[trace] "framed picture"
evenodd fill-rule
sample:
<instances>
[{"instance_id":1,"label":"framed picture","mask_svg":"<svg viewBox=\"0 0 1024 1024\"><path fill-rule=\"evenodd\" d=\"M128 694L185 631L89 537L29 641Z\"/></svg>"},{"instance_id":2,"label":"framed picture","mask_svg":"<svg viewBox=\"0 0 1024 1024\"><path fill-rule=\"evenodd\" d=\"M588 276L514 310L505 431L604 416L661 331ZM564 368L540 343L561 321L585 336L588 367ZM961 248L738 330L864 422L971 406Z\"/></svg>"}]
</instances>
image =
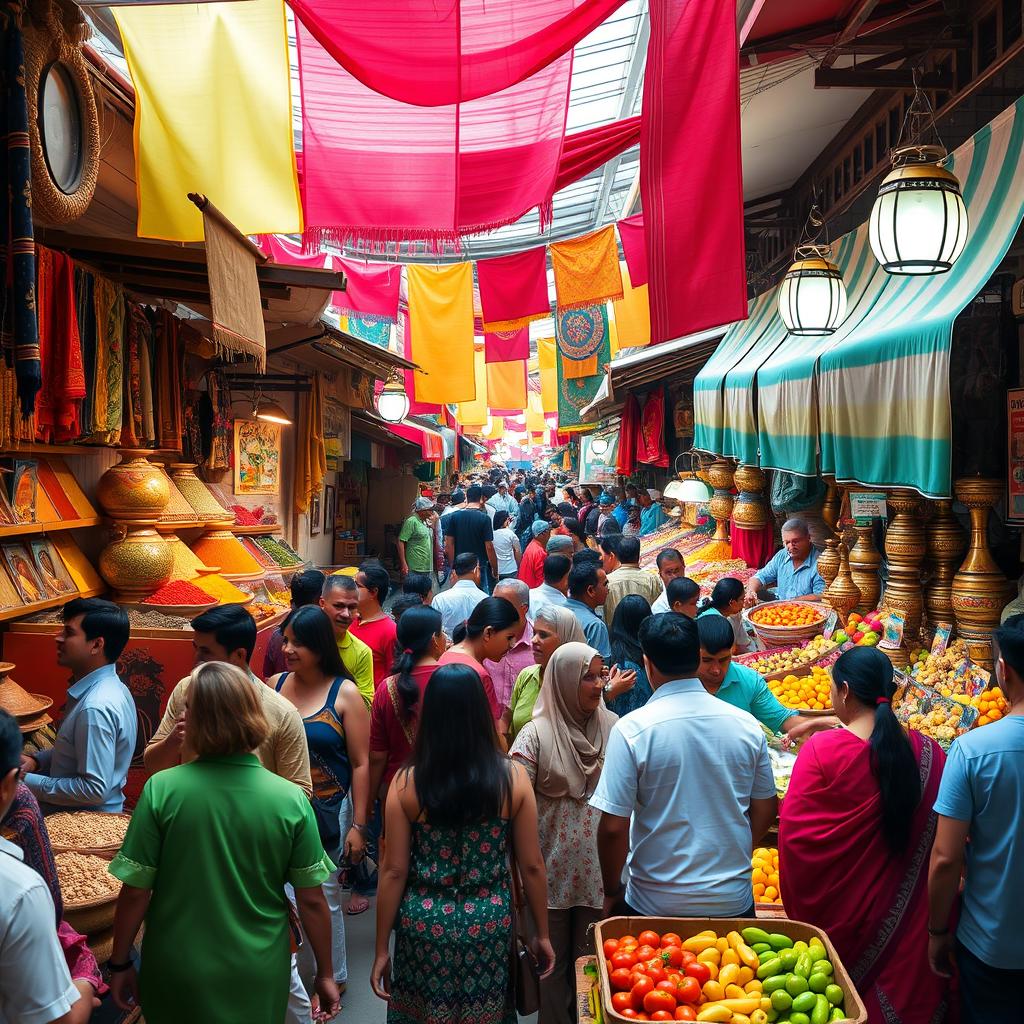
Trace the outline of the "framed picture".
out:
<instances>
[{"instance_id":1,"label":"framed picture","mask_svg":"<svg viewBox=\"0 0 1024 1024\"><path fill-rule=\"evenodd\" d=\"M309 513L310 536L316 536L320 534L321 530L321 496L318 493L311 498Z\"/></svg>"},{"instance_id":2,"label":"framed picture","mask_svg":"<svg viewBox=\"0 0 1024 1024\"><path fill-rule=\"evenodd\" d=\"M336 488L332 485L325 485L324 491L323 508L323 534L333 536L335 526L336 512Z\"/></svg>"},{"instance_id":3,"label":"framed picture","mask_svg":"<svg viewBox=\"0 0 1024 1024\"><path fill-rule=\"evenodd\" d=\"M234 494L261 494L276 495L280 493L281 451L281 425L257 420L245 420L235 419L234 424Z\"/></svg>"},{"instance_id":4,"label":"framed picture","mask_svg":"<svg viewBox=\"0 0 1024 1024\"><path fill-rule=\"evenodd\" d=\"M29 541L29 546L33 561L33 565L49 596L54 597L68 596L77 593L77 589L73 582L61 557L49 539L42 538Z\"/></svg>"},{"instance_id":5,"label":"framed picture","mask_svg":"<svg viewBox=\"0 0 1024 1024\"><path fill-rule=\"evenodd\" d=\"M3 545L0 551L9 570L11 578L24 602L30 604L47 600L49 595L34 567L32 557L24 544L12 543Z\"/></svg>"},{"instance_id":6,"label":"framed picture","mask_svg":"<svg viewBox=\"0 0 1024 1024\"><path fill-rule=\"evenodd\" d=\"M18 520L6 492L6 480L0 486L0 525L18 525ZM0 469L0 472L7 474L10 470Z\"/></svg>"},{"instance_id":7,"label":"framed picture","mask_svg":"<svg viewBox=\"0 0 1024 1024\"><path fill-rule=\"evenodd\" d=\"M36 521L36 501L38 486L37 464L35 460L15 460L12 482L11 501L18 523L31 523Z\"/></svg>"}]
</instances>

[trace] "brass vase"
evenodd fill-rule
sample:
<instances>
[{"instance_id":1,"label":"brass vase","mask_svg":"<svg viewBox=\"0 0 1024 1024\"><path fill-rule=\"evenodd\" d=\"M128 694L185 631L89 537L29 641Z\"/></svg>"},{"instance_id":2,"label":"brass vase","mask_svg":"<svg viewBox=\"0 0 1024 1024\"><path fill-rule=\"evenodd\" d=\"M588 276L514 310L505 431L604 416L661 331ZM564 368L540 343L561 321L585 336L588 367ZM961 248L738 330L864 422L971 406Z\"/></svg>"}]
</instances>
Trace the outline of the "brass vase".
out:
<instances>
[{"instance_id":1,"label":"brass vase","mask_svg":"<svg viewBox=\"0 0 1024 1024\"><path fill-rule=\"evenodd\" d=\"M131 521L114 524L112 541L104 548L99 557L100 574L117 592L117 599L127 602L139 602L169 581L173 568L173 551L164 539L148 522Z\"/></svg>"},{"instance_id":2,"label":"brass vase","mask_svg":"<svg viewBox=\"0 0 1024 1024\"><path fill-rule=\"evenodd\" d=\"M888 577L882 601L883 608L901 613L904 617L904 641L909 647L918 641L923 609L923 597L920 574L926 548L925 535L920 516L922 498L915 492L901 488L892 491L887 500L888 507L893 513L885 538L885 550L888 561Z\"/></svg>"},{"instance_id":3,"label":"brass vase","mask_svg":"<svg viewBox=\"0 0 1024 1024\"><path fill-rule=\"evenodd\" d=\"M995 564L988 547L987 528L989 511L1003 496L1005 484L1002 480L973 477L956 480L954 486L956 497L969 509L971 520L970 544L963 562L953 578L951 589L951 603L959 636L965 640L972 660L988 669L992 667L991 634L999 624L1001 611L1014 589Z\"/></svg>"},{"instance_id":4,"label":"brass vase","mask_svg":"<svg viewBox=\"0 0 1024 1024\"><path fill-rule=\"evenodd\" d=\"M840 563L838 570L832 582L823 593L823 598L837 613L841 626L845 627L849 616L861 599L860 591L853 579L850 570L847 548L841 541L838 545L838 551Z\"/></svg>"},{"instance_id":5,"label":"brass vase","mask_svg":"<svg viewBox=\"0 0 1024 1024\"><path fill-rule=\"evenodd\" d=\"M933 628L943 621L952 625L955 619L952 602L952 586L957 567L963 556L967 543L965 534L952 511L952 500L942 499L933 502L934 514L927 528L927 551L931 572L925 591L925 601L929 622Z\"/></svg>"},{"instance_id":6,"label":"brass vase","mask_svg":"<svg viewBox=\"0 0 1024 1024\"><path fill-rule=\"evenodd\" d=\"M170 498L170 490L168 478L160 467L150 463L145 450L122 449L120 453L121 461L110 468L101 476L97 484L96 497L105 512L113 518L143 522L158 522Z\"/></svg>"},{"instance_id":7,"label":"brass vase","mask_svg":"<svg viewBox=\"0 0 1024 1024\"><path fill-rule=\"evenodd\" d=\"M761 530L769 523L769 513L764 494L766 479L764 472L758 467L749 465L740 465L734 473L734 482L740 493L732 510L732 520L738 528L750 530Z\"/></svg>"},{"instance_id":8,"label":"brass vase","mask_svg":"<svg viewBox=\"0 0 1024 1024\"><path fill-rule=\"evenodd\" d=\"M714 494L709 503L709 512L716 522L716 530L713 540L729 541L729 523L734 505L734 499L731 491L733 484L735 470L731 462L720 458L712 463L707 472L708 480L714 490Z\"/></svg>"},{"instance_id":9,"label":"brass vase","mask_svg":"<svg viewBox=\"0 0 1024 1024\"><path fill-rule=\"evenodd\" d=\"M857 540L850 552L849 559L853 579L860 591L860 600L855 610L862 615L875 609L878 603L881 591L879 571L883 558L874 545L872 525L863 526L859 525L854 527L857 534Z\"/></svg>"},{"instance_id":10,"label":"brass vase","mask_svg":"<svg viewBox=\"0 0 1024 1024\"><path fill-rule=\"evenodd\" d=\"M838 525L841 512L842 492L836 483L835 477L831 475L823 475L822 479L826 482L826 494L821 510L821 516L826 526L834 533L838 532Z\"/></svg>"},{"instance_id":11,"label":"brass vase","mask_svg":"<svg viewBox=\"0 0 1024 1024\"><path fill-rule=\"evenodd\" d=\"M826 583L826 587L830 586L838 573L840 565L839 542L834 536L825 540L825 549L819 555L817 561L817 569L818 573Z\"/></svg>"}]
</instances>

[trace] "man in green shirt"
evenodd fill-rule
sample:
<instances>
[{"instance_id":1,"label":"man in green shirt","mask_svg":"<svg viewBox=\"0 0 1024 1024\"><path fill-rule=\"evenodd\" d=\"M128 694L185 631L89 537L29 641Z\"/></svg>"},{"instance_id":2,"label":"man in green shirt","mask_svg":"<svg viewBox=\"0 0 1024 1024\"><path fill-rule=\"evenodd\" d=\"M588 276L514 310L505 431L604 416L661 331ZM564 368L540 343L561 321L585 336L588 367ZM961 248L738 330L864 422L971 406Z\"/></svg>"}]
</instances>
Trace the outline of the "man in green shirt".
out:
<instances>
[{"instance_id":1,"label":"man in green shirt","mask_svg":"<svg viewBox=\"0 0 1024 1024\"><path fill-rule=\"evenodd\" d=\"M752 669L732 663L732 650L735 639L732 626L728 619L719 615L701 615L697 621L701 650L698 677L707 692L749 713L773 733L784 732L790 741L801 739L815 732L838 727L841 722L834 716L809 717L798 714L787 708L776 698L761 675Z\"/></svg>"},{"instance_id":2,"label":"man in green shirt","mask_svg":"<svg viewBox=\"0 0 1024 1024\"><path fill-rule=\"evenodd\" d=\"M372 704L374 692L372 652L368 645L349 632L358 609L358 590L354 579L344 575L328 575L325 580L319 604L331 620L334 630L340 656L345 667L350 673L368 707Z\"/></svg>"},{"instance_id":3,"label":"man in green shirt","mask_svg":"<svg viewBox=\"0 0 1024 1024\"><path fill-rule=\"evenodd\" d=\"M411 572L429 574L433 573L434 565L433 550L434 532L429 522L434 513L434 506L430 499L420 496L414 503L412 513L403 524L398 537L397 545L401 574L403 578Z\"/></svg>"}]
</instances>

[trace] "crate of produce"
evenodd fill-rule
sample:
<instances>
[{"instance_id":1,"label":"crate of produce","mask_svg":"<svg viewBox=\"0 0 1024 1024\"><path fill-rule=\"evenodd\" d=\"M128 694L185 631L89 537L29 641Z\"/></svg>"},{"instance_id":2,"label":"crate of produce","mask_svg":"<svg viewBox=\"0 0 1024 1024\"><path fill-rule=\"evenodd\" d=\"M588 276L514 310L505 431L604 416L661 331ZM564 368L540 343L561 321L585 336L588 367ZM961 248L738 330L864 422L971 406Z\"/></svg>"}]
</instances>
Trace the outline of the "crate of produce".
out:
<instances>
[{"instance_id":1,"label":"crate of produce","mask_svg":"<svg viewBox=\"0 0 1024 1024\"><path fill-rule=\"evenodd\" d=\"M72 852L93 855L111 860L123 843L130 819L129 812L110 813L94 811L60 811L48 816L45 821L54 853Z\"/></svg>"},{"instance_id":2,"label":"crate of produce","mask_svg":"<svg viewBox=\"0 0 1024 1024\"><path fill-rule=\"evenodd\" d=\"M838 656L839 646L819 634L807 640L741 656L734 659L739 663L752 668L769 681L783 678L788 675L804 676L810 674L812 667L833 655Z\"/></svg>"},{"instance_id":3,"label":"crate of produce","mask_svg":"<svg viewBox=\"0 0 1024 1024\"><path fill-rule=\"evenodd\" d=\"M756 633L766 645L777 646L806 641L823 631L829 618L833 614L831 608L816 602L777 600L764 603L744 611L744 618L751 623Z\"/></svg>"},{"instance_id":4,"label":"crate of produce","mask_svg":"<svg viewBox=\"0 0 1024 1024\"><path fill-rule=\"evenodd\" d=\"M632 1018L621 1011L643 1012L652 1017L658 1010L668 1012L673 1020L679 1006L690 1006L698 1022L729 1024L734 1021L790 1020L792 1013L805 1014L808 1020L868 1022L867 1011L827 935L813 925L791 920L621 917L599 921L594 930L604 1021L624 1022ZM641 980L645 972L634 972L627 961L648 953L640 963L663 971L676 987L676 995Z\"/></svg>"},{"instance_id":5,"label":"crate of produce","mask_svg":"<svg viewBox=\"0 0 1024 1024\"><path fill-rule=\"evenodd\" d=\"M780 678L774 677L768 681L768 687L775 697L788 709L798 714L808 716L824 716L834 714L831 699L832 674L829 667L818 663L806 667L805 671L788 674Z\"/></svg>"}]
</instances>

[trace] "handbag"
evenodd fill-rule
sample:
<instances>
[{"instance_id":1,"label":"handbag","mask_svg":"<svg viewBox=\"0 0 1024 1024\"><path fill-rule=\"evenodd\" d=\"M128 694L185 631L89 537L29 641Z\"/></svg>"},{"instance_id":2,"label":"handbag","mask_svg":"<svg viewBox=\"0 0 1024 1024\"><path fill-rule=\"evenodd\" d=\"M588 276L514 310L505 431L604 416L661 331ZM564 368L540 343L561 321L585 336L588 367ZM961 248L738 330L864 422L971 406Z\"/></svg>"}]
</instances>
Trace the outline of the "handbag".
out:
<instances>
[{"instance_id":1,"label":"handbag","mask_svg":"<svg viewBox=\"0 0 1024 1024\"><path fill-rule=\"evenodd\" d=\"M509 861L511 882L512 936L510 959L510 983L514 1004L518 1013L524 1016L537 1013L540 1005L540 976L539 965L530 948L528 937L529 913L522 887L513 850L510 843Z\"/></svg>"}]
</instances>

